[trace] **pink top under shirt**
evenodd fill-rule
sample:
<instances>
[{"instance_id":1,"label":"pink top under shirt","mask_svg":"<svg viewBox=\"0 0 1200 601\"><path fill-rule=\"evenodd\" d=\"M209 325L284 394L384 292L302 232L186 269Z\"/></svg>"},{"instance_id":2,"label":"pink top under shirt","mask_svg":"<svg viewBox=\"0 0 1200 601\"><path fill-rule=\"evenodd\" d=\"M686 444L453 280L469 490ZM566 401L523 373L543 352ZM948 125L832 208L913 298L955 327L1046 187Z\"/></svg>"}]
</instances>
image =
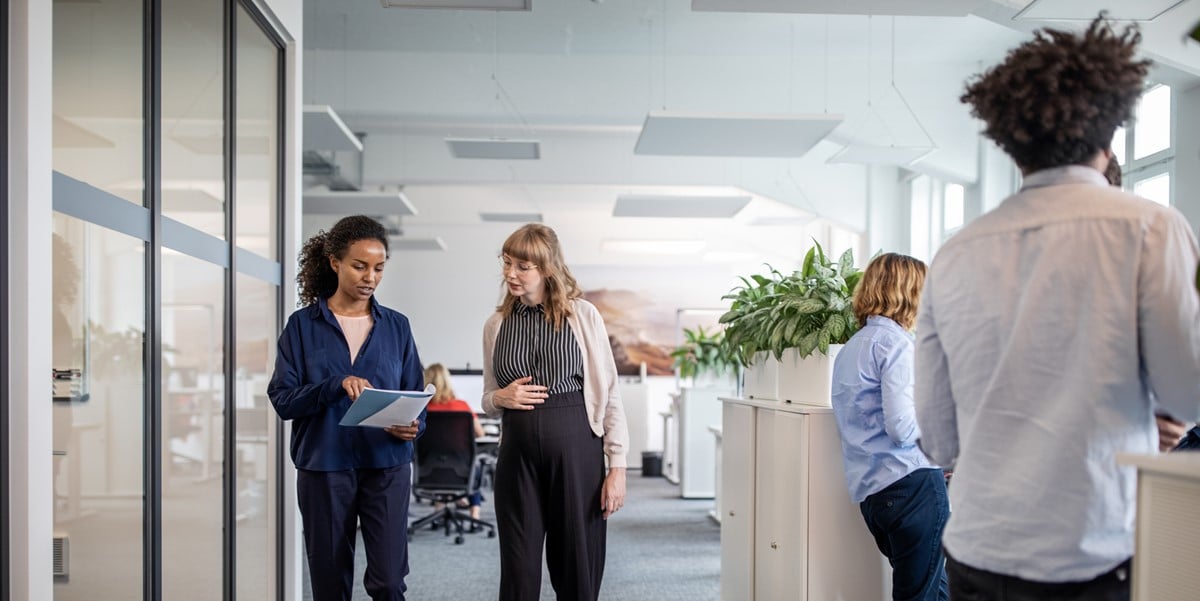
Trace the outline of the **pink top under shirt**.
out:
<instances>
[{"instance_id":1,"label":"pink top under shirt","mask_svg":"<svg viewBox=\"0 0 1200 601\"><path fill-rule=\"evenodd\" d=\"M349 346L350 355L352 365L373 325L373 320L370 314L359 317L351 317L334 314L341 328Z\"/></svg>"}]
</instances>

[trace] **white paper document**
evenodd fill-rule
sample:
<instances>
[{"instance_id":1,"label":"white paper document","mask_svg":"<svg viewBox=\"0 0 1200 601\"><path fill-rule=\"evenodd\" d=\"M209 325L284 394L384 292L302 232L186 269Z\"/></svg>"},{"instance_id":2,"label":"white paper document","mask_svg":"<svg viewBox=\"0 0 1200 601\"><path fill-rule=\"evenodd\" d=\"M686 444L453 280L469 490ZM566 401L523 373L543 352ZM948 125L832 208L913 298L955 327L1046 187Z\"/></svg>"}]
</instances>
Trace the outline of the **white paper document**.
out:
<instances>
[{"instance_id":1,"label":"white paper document","mask_svg":"<svg viewBox=\"0 0 1200 601\"><path fill-rule=\"evenodd\" d=\"M432 397L435 391L434 385L430 384L422 391L402 391L365 388L359 398L353 402L345 415L339 423L343 426L357 426L383 428L399 425L409 425L416 419Z\"/></svg>"}]
</instances>

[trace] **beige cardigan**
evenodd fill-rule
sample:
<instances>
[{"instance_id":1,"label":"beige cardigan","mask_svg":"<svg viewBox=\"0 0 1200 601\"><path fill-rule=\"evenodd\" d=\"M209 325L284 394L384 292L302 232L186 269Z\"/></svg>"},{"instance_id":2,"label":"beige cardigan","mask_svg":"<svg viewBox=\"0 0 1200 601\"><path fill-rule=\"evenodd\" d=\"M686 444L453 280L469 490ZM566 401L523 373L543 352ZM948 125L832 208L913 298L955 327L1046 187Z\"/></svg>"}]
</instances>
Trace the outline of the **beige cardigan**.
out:
<instances>
[{"instance_id":1,"label":"beige cardigan","mask_svg":"<svg viewBox=\"0 0 1200 601\"><path fill-rule=\"evenodd\" d=\"M616 367L606 329L599 311L589 301L577 299L572 301L572 311L567 322L580 347L584 363L584 392L585 404L591 428L597 436L603 438L603 447L610 468L623 468L627 466L628 432L625 413L620 399ZM494 373L493 359L496 340L504 314L497 311L485 322L483 334L483 368L484 388L482 403L485 413L492 417L501 417L505 409L494 405L494 394L499 390Z\"/></svg>"}]
</instances>

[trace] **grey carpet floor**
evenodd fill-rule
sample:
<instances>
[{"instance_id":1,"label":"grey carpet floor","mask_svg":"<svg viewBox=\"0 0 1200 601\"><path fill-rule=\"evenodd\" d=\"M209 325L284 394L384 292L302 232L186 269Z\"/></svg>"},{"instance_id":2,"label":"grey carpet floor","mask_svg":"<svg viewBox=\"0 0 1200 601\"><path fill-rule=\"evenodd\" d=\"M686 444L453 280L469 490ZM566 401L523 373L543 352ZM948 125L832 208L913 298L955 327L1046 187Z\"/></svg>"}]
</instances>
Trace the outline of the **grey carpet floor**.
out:
<instances>
[{"instance_id":1,"label":"grey carpet floor","mask_svg":"<svg viewBox=\"0 0 1200 601\"><path fill-rule=\"evenodd\" d=\"M679 499L677 487L660 478L644 478L632 471L627 482L627 502L625 508L609 521L606 568L600 598L605 601L709 601L718 599L720 558L719 528L707 516L713 501ZM415 533L410 542L410 574L407 579L409 599L416 601L488 601L496 599L499 579L499 555L497 538L489 539L483 534L469 534L464 544L458 545L439 531L424 530ZM365 558L360 539L357 551L354 601L370 601L361 587ZM552 601L556 598L544 569L541 600ZM429 505L413 505L412 514L418 517L432 510ZM490 521L493 517L490 499L484 503L483 518ZM312 600L305 573L305 600Z\"/></svg>"}]
</instances>

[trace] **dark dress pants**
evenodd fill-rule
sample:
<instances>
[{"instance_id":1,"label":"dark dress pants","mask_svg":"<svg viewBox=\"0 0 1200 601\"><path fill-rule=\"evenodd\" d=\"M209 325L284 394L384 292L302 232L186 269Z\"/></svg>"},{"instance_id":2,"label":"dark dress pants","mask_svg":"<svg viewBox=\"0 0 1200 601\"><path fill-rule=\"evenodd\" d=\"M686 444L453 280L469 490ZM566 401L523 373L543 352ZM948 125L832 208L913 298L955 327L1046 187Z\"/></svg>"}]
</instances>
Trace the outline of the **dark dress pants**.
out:
<instances>
[{"instance_id":1,"label":"dark dress pants","mask_svg":"<svg viewBox=\"0 0 1200 601\"><path fill-rule=\"evenodd\" d=\"M888 559L893 569L893 599L897 601L945 601L949 596L941 543L942 534L950 513L944 476L940 469L920 469L909 474L883 490L868 497L859 505L863 517L880 550Z\"/></svg>"},{"instance_id":2,"label":"dark dress pants","mask_svg":"<svg viewBox=\"0 0 1200 601\"><path fill-rule=\"evenodd\" d=\"M582 391L551 395L544 403L529 411L505 411L502 424L503 437L496 466L494 498L500 546L501 578L499 597L500 601L536 601L540 598L542 550L545 545L547 567L557 598L563 601L594 601L598 598L605 561L606 524L600 508L604 469L602 440L593 433L588 422Z\"/></svg>"},{"instance_id":3,"label":"dark dress pants","mask_svg":"<svg viewBox=\"0 0 1200 601\"><path fill-rule=\"evenodd\" d=\"M1131 561L1127 560L1112 570L1089 581L1053 583L1031 581L978 569L958 562L947 554L947 571L949 576L951 596L956 601L1128 601L1131 597Z\"/></svg>"},{"instance_id":4,"label":"dark dress pants","mask_svg":"<svg viewBox=\"0 0 1200 601\"><path fill-rule=\"evenodd\" d=\"M297 497L303 523L303 531L314 601L350 601L352 594L357 526L360 522L367 561L364 588L373 601L404 601L406 588L404 580L409 571L407 530L409 501L411 492L411 463L395 467L327 472L297 470Z\"/></svg>"}]
</instances>

